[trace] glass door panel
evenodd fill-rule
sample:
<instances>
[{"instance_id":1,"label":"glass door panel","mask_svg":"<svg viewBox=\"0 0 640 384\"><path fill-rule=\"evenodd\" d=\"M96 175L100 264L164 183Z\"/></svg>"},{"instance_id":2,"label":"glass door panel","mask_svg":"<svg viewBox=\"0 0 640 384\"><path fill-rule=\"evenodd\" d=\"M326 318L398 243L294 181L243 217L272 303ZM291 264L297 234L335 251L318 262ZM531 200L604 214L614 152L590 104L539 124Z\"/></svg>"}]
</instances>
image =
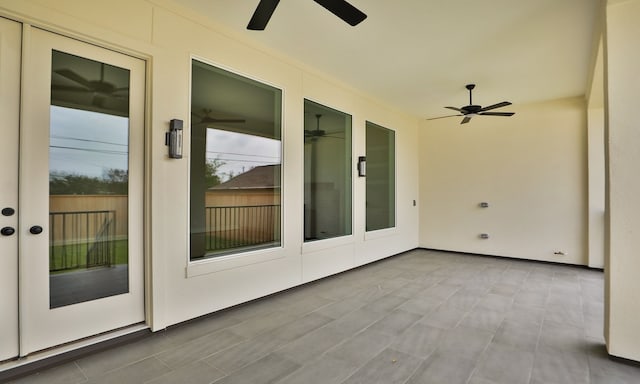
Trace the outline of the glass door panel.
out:
<instances>
[{"instance_id":1,"label":"glass door panel","mask_svg":"<svg viewBox=\"0 0 640 384\"><path fill-rule=\"evenodd\" d=\"M50 309L128 292L128 249L127 245L129 128L128 108L129 104L129 70L53 50L52 55L52 76L50 117L49 174L49 255Z\"/></svg>"}]
</instances>

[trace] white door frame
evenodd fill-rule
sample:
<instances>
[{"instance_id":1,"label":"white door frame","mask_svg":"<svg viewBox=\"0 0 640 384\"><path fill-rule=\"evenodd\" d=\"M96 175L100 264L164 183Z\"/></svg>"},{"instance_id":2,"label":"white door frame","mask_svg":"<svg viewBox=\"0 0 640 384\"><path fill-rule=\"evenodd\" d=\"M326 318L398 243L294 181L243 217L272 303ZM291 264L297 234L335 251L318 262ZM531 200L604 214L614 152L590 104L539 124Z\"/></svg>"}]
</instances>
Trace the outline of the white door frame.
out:
<instances>
[{"instance_id":1,"label":"white door frame","mask_svg":"<svg viewBox=\"0 0 640 384\"><path fill-rule=\"evenodd\" d=\"M20 255L19 276L19 299L20 355L24 356L30 353L145 321L144 259L144 169L145 165L144 144L144 125L145 62L139 59L25 25L23 29L20 149L20 164L19 203L20 221L18 230ZM126 68L131 71L130 102L130 124L129 151L134 161L129 160L129 293L57 308L49 309L48 234L48 159L50 103L51 52L53 48L72 54ZM34 224L44 228L43 233L35 235L28 231Z\"/></svg>"}]
</instances>

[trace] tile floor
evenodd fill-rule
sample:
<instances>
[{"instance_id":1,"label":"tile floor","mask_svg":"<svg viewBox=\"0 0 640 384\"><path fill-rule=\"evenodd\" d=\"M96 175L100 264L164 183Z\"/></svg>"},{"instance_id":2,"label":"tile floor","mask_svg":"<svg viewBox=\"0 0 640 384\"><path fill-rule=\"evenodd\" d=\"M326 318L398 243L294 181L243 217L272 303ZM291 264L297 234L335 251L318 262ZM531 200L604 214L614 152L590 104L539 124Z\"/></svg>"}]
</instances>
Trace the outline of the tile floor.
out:
<instances>
[{"instance_id":1,"label":"tile floor","mask_svg":"<svg viewBox=\"0 0 640 384\"><path fill-rule=\"evenodd\" d=\"M640 367L607 358L603 339L603 272L576 267L424 250L415 250L373 264L178 326L117 348L86 356L76 361L19 379L13 383L116 383L315 384L393 384L444 383L489 384L640 383Z\"/></svg>"}]
</instances>

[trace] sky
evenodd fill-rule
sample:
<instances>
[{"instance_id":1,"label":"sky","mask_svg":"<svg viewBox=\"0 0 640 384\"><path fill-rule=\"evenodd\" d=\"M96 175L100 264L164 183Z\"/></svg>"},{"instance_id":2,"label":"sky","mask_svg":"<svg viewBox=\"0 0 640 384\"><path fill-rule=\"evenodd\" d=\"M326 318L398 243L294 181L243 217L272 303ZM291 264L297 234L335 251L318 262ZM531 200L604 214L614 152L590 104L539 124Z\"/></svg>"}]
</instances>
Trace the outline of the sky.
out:
<instances>
[{"instance_id":1,"label":"sky","mask_svg":"<svg viewBox=\"0 0 640 384\"><path fill-rule=\"evenodd\" d=\"M60 172L95 177L102 177L108 169L128 169L128 140L129 118L57 106L51 106L51 116L49 162L50 173ZM219 175L223 181L227 181L231 175L237 175L258 166L281 163L281 141L252 135L210 128L207 131L207 159L220 159L224 165L219 168Z\"/></svg>"},{"instance_id":2,"label":"sky","mask_svg":"<svg viewBox=\"0 0 640 384\"><path fill-rule=\"evenodd\" d=\"M281 141L252 135L210 128L207 128L207 159L218 159L225 164L220 167L218 173L222 181L227 181L232 173L236 176L241 173L248 171L252 168L258 166L281 163Z\"/></svg>"},{"instance_id":3,"label":"sky","mask_svg":"<svg viewBox=\"0 0 640 384\"><path fill-rule=\"evenodd\" d=\"M49 162L50 173L57 172L69 173L94 177L102 177L109 168L128 170L128 136L129 118L56 106L51 106Z\"/></svg>"}]
</instances>

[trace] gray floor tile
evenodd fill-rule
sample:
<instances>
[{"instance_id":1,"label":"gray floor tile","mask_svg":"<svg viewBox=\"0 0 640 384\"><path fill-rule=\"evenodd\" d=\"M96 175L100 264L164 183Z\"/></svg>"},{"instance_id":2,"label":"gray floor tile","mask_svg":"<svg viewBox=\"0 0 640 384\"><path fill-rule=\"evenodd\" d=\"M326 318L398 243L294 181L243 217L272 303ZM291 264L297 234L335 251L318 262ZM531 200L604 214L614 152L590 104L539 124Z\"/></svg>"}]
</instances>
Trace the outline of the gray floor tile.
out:
<instances>
[{"instance_id":1,"label":"gray floor tile","mask_svg":"<svg viewBox=\"0 0 640 384\"><path fill-rule=\"evenodd\" d=\"M497 311L506 312L512 308L513 302L513 298L489 293L480 299L474 308L482 308Z\"/></svg>"},{"instance_id":2,"label":"gray floor tile","mask_svg":"<svg viewBox=\"0 0 640 384\"><path fill-rule=\"evenodd\" d=\"M375 312L361 308L351 312L331 322L324 327L330 328L346 335L350 335L355 334L363 330L383 317L385 313Z\"/></svg>"},{"instance_id":3,"label":"gray floor tile","mask_svg":"<svg viewBox=\"0 0 640 384\"><path fill-rule=\"evenodd\" d=\"M407 354L391 349L386 349L357 371L344 382L344 384L401 384L406 382L420 364L422 360Z\"/></svg>"},{"instance_id":4,"label":"gray floor tile","mask_svg":"<svg viewBox=\"0 0 640 384\"><path fill-rule=\"evenodd\" d=\"M333 321L331 317L326 316L313 312L299 319L297 319L276 329L268 334L272 336L287 342L292 341L309 333Z\"/></svg>"},{"instance_id":5,"label":"gray floor tile","mask_svg":"<svg viewBox=\"0 0 640 384\"><path fill-rule=\"evenodd\" d=\"M227 329L232 331L236 334L244 337L251 338L286 324L296 319L294 315L284 312L279 311L277 312L255 316L236 325Z\"/></svg>"},{"instance_id":6,"label":"gray floor tile","mask_svg":"<svg viewBox=\"0 0 640 384\"><path fill-rule=\"evenodd\" d=\"M494 333L499 328L506 316L504 312L487 308L477 307L467 313L459 323L462 326L484 330Z\"/></svg>"},{"instance_id":7,"label":"gray floor tile","mask_svg":"<svg viewBox=\"0 0 640 384\"><path fill-rule=\"evenodd\" d=\"M532 374L532 379L541 382L563 384L578 384L589 383L589 367L587 355L584 351L569 351L563 350L561 351L546 347L541 347L536 351L535 358L535 362Z\"/></svg>"},{"instance_id":8,"label":"gray floor tile","mask_svg":"<svg viewBox=\"0 0 640 384\"><path fill-rule=\"evenodd\" d=\"M423 317L419 322L423 324L444 329L455 328L461 321L468 311L454 306L444 304Z\"/></svg>"},{"instance_id":9,"label":"gray floor tile","mask_svg":"<svg viewBox=\"0 0 640 384\"><path fill-rule=\"evenodd\" d=\"M274 383L292 373L301 366L296 363L279 356L271 354L249 365L243 369L238 371L215 382L217 384L267 384Z\"/></svg>"},{"instance_id":10,"label":"gray floor tile","mask_svg":"<svg viewBox=\"0 0 640 384\"><path fill-rule=\"evenodd\" d=\"M130 343L118 348L111 349L79 359L77 363L87 377L91 378L99 376L111 371L145 359L154 355L171 349L177 346L167 337L167 333L161 332L134 343Z\"/></svg>"},{"instance_id":11,"label":"gray floor tile","mask_svg":"<svg viewBox=\"0 0 640 384\"><path fill-rule=\"evenodd\" d=\"M155 356L161 361L169 367L175 369L180 367L202 359L238 344L246 340L246 339L230 331L224 330L217 333L209 334L177 347L161 353Z\"/></svg>"},{"instance_id":12,"label":"gray floor tile","mask_svg":"<svg viewBox=\"0 0 640 384\"><path fill-rule=\"evenodd\" d=\"M523 290L514 295L514 304L517 305L528 307L540 308L544 309L546 305L547 295L545 292Z\"/></svg>"},{"instance_id":13,"label":"gray floor tile","mask_svg":"<svg viewBox=\"0 0 640 384\"><path fill-rule=\"evenodd\" d=\"M408 312L399 309L392 312L369 327L369 329L378 332L395 336L399 335L421 318L420 315Z\"/></svg>"},{"instance_id":14,"label":"gray floor tile","mask_svg":"<svg viewBox=\"0 0 640 384\"><path fill-rule=\"evenodd\" d=\"M171 370L165 365L155 358L151 357L108 373L89 380L87 383L92 384L111 384L134 383L144 383L167 373Z\"/></svg>"},{"instance_id":15,"label":"gray floor tile","mask_svg":"<svg viewBox=\"0 0 640 384\"><path fill-rule=\"evenodd\" d=\"M584 329L574 325L545 320L542 325L541 333L539 341L539 346L560 350L581 350L585 342Z\"/></svg>"},{"instance_id":16,"label":"gray floor tile","mask_svg":"<svg viewBox=\"0 0 640 384\"><path fill-rule=\"evenodd\" d=\"M407 301L407 298L396 296L393 294L388 294L375 301L364 306L363 309L386 314L390 312Z\"/></svg>"},{"instance_id":17,"label":"gray floor tile","mask_svg":"<svg viewBox=\"0 0 640 384\"><path fill-rule=\"evenodd\" d=\"M350 298L348 299L340 300L330 304L318 309L316 313L336 319L341 317L362 307L366 303L356 299Z\"/></svg>"},{"instance_id":18,"label":"gray floor tile","mask_svg":"<svg viewBox=\"0 0 640 384\"><path fill-rule=\"evenodd\" d=\"M271 353L284 345L286 342L281 339L274 337L270 334L264 334L257 337L253 338L221 351L206 358L204 362L228 374L233 372Z\"/></svg>"},{"instance_id":19,"label":"gray floor tile","mask_svg":"<svg viewBox=\"0 0 640 384\"><path fill-rule=\"evenodd\" d=\"M276 353L301 364L304 364L309 361L317 359L328 350L343 342L351 334L338 328L330 328L326 326L295 340L279 349Z\"/></svg>"},{"instance_id":20,"label":"gray floor tile","mask_svg":"<svg viewBox=\"0 0 640 384\"><path fill-rule=\"evenodd\" d=\"M527 384L530 379L534 361L534 353L509 346L492 343L483 354L473 375L478 378L492 381L499 384Z\"/></svg>"},{"instance_id":21,"label":"gray floor tile","mask_svg":"<svg viewBox=\"0 0 640 384\"><path fill-rule=\"evenodd\" d=\"M54 367L32 375L12 381L11 383L20 384L67 384L82 383L87 381L86 377L75 363L70 363L60 366Z\"/></svg>"},{"instance_id":22,"label":"gray floor tile","mask_svg":"<svg viewBox=\"0 0 640 384\"><path fill-rule=\"evenodd\" d=\"M573 383L640 384L640 368L608 357L602 336L604 312L603 273L574 267L426 250L415 250L364 267L192 321L144 339L92 355L15 381L19 383L206 383L351 384L355 383L414 384L436 383L497 384L550 384Z\"/></svg>"},{"instance_id":23,"label":"gray floor tile","mask_svg":"<svg viewBox=\"0 0 640 384\"><path fill-rule=\"evenodd\" d=\"M362 365L385 349L393 340L392 336L367 329L338 345L327 352L331 356L338 358L348 363L353 366L358 367Z\"/></svg>"},{"instance_id":24,"label":"gray floor tile","mask_svg":"<svg viewBox=\"0 0 640 384\"><path fill-rule=\"evenodd\" d=\"M472 359L477 359L483 352L492 340L493 336L492 332L466 327L460 326L456 328L444 331L440 337L436 352L443 354L456 354L461 357Z\"/></svg>"},{"instance_id":25,"label":"gray floor tile","mask_svg":"<svg viewBox=\"0 0 640 384\"><path fill-rule=\"evenodd\" d=\"M320 358L306 364L281 380L277 381L277 384L337 384L341 383L358 369L358 366L354 366L343 360L329 355L325 355Z\"/></svg>"},{"instance_id":26,"label":"gray floor tile","mask_svg":"<svg viewBox=\"0 0 640 384\"><path fill-rule=\"evenodd\" d=\"M414 313L421 315L425 315L433 311L443 303L442 300L425 297L419 297L417 298L409 299L399 306L398 309L409 312Z\"/></svg>"},{"instance_id":27,"label":"gray floor tile","mask_svg":"<svg viewBox=\"0 0 640 384\"><path fill-rule=\"evenodd\" d=\"M396 350L424 359L434 352L438 345L440 337L445 331L440 328L434 327L420 323L416 323L396 338L391 347Z\"/></svg>"},{"instance_id":28,"label":"gray floor tile","mask_svg":"<svg viewBox=\"0 0 640 384\"><path fill-rule=\"evenodd\" d=\"M514 322L530 325L535 325L539 326L543 323L546 311L544 309L518 305L519 304L515 303L510 310L505 313L505 319Z\"/></svg>"},{"instance_id":29,"label":"gray floor tile","mask_svg":"<svg viewBox=\"0 0 640 384\"><path fill-rule=\"evenodd\" d=\"M461 287L460 285L456 285L440 283L427 289L421 293L425 296L434 299L438 299L444 301L446 300L458 291Z\"/></svg>"},{"instance_id":30,"label":"gray floor tile","mask_svg":"<svg viewBox=\"0 0 640 384\"><path fill-rule=\"evenodd\" d=\"M176 370L171 371L166 374L147 382L149 384L173 384L177 383L186 384L208 384L225 376L224 372L212 367L201 361L197 361L188 365L186 365Z\"/></svg>"},{"instance_id":31,"label":"gray floor tile","mask_svg":"<svg viewBox=\"0 0 640 384\"><path fill-rule=\"evenodd\" d=\"M407 384L465 384L476 365L476 360L468 358L462 357L454 353L444 353L436 352L423 363L413 375L410 379Z\"/></svg>"},{"instance_id":32,"label":"gray floor tile","mask_svg":"<svg viewBox=\"0 0 640 384\"><path fill-rule=\"evenodd\" d=\"M231 311L226 311L213 316L209 316L197 319L190 322L173 327L171 327L164 332L165 336L176 345L182 344L203 336L209 333L215 332L237 324L243 320L238 316L234 315Z\"/></svg>"},{"instance_id":33,"label":"gray floor tile","mask_svg":"<svg viewBox=\"0 0 640 384\"><path fill-rule=\"evenodd\" d=\"M541 327L537 325L530 325L504 320L493 338L493 343L495 343L509 346L526 351L535 352Z\"/></svg>"}]
</instances>

